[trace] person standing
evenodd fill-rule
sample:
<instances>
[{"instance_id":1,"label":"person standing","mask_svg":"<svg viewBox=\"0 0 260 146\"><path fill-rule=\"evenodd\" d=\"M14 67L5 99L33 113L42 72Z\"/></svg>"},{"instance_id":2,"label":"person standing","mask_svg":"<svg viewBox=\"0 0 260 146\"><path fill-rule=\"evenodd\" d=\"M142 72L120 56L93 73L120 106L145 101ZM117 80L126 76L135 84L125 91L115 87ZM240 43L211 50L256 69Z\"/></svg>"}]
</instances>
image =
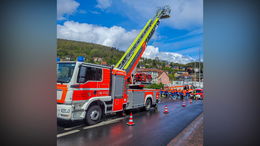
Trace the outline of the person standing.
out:
<instances>
[{"instance_id":1,"label":"person standing","mask_svg":"<svg viewBox=\"0 0 260 146\"><path fill-rule=\"evenodd\" d=\"M179 94L180 93L181 100L185 99L184 98L184 95L183 90L180 90Z\"/></svg>"},{"instance_id":2,"label":"person standing","mask_svg":"<svg viewBox=\"0 0 260 146\"><path fill-rule=\"evenodd\" d=\"M193 97L195 101L196 98L196 90L194 88L193 93Z\"/></svg>"},{"instance_id":3,"label":"person standing","mask_svg":"<svg viewBox=\"0 0 260 146\"><path fill-rule=\"evenodd\" d=\"M186 91L187 90L183 89L183 99L186 99Z\"/></svg>"},{"instance_id":4,"label":"person standing","mask_svg":"<svg viewBox=\"0 0 260 146\"><path fill-rule=\"evenodd\" d=\"M189 91L187 88L186 93L186 99L189 99L190 96Z\"/></svg>"}]
</instances>

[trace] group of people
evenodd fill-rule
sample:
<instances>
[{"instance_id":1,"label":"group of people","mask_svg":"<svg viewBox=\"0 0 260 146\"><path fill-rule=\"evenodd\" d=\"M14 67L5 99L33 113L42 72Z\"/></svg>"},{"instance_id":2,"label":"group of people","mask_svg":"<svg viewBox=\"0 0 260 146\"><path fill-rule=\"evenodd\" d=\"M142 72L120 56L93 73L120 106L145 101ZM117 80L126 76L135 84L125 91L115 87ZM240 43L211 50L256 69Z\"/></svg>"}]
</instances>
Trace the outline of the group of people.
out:
<instances>
[{"instance_id":1,"label":"group of people","mask_svg":"<svg viewBox=\"0 0 260 146\"><path fill-rule=\"evenodd\" d=\"M178 89L174 89L169 91L166 90L162 90L161 93L162 96L168 97L175 100L175 99L179 99L184 100L182 99L187 99L191 98L191 94L189 90L187 89L182 89L184 90Z\"/></svg>"}]
</instances>

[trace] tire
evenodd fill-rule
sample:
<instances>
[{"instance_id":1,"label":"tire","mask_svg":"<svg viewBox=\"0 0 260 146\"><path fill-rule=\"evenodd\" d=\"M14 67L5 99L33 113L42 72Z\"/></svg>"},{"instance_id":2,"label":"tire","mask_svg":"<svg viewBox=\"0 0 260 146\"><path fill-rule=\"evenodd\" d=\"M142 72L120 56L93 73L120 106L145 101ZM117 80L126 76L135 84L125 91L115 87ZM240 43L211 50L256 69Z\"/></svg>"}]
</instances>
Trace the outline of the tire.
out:
<instances>
[{"instance_id":1,"label":"tire","mask_svg":"<svg viewBox=\"0 0 260 146\"><path fill-rule=\"evenodd\" d=\"M130 110L126 110L124 111L126 115L128 115L132 112Z\"/></svg>"},{"instance_id":2,"label":"tire","mask_svg":"<svg viewBox=\"0 0 260 146\"><path fill-rule=\"evenodd\" d=\"M92 125L96 124L100 122L102 118L102 110L100 106L96 105L91 105L93 106L89 107L87 111L86 110L85 123L88 125Z\"/></svg>"},{"instance_id":3,"label":"tire","mask_svg":"<svg viewBox=\"0 0 260 146\"><path fill-rule=\"evenodd\" d=\"M157 112L158 108L158 104L157 102L155 105L153 105L154 108Z\"/></svg>"},{"instance_id":4,"label":"tire","mask_svg":"<svg viewBox=\"0 0 260 146\"><path fill-rule=\"evenodd\" d=\"M152 106L152 102L151 99L147 99L145 105L145 110L148 111L150 110Z\"/></svg>"}]
</instances>

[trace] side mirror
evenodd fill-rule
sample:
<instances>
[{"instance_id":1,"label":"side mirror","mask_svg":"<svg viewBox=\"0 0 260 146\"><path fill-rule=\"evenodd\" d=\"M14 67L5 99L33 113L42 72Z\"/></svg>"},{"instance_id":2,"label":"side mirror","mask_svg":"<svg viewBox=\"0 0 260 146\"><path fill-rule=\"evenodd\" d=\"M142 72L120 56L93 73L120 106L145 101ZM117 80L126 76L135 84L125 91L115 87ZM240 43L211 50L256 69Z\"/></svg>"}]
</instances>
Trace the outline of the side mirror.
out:
<instances>
[{"instance_id":1,"label":"side mirror","mask_svg":"<svg viewBox=\"0 0 260 146\"><path fill-rule=\"evenodd\" d=\"M86 82L86 78L87 68L83 66L81 66L79 72L78 83L85 83Z\"/></svg>"}]
</instances>

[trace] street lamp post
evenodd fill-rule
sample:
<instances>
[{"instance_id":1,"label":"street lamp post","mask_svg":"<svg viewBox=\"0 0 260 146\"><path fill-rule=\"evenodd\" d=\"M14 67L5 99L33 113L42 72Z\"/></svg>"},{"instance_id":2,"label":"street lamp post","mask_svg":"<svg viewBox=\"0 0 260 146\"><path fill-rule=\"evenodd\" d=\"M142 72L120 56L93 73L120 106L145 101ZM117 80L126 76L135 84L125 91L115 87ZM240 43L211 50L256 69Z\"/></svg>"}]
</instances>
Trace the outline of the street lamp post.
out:
<instances>
[{"instance_id":1,"label":"street lamp post","mask_svg":"<svg viewBox=\"0 0 260 146\"><path fill-rule=\"evenodd\" d=\"M200 76L201 78L200 74L201 70L200 65L200 47L199 50L199 86L200 84Z\"/></svg>"}]
</instances>

